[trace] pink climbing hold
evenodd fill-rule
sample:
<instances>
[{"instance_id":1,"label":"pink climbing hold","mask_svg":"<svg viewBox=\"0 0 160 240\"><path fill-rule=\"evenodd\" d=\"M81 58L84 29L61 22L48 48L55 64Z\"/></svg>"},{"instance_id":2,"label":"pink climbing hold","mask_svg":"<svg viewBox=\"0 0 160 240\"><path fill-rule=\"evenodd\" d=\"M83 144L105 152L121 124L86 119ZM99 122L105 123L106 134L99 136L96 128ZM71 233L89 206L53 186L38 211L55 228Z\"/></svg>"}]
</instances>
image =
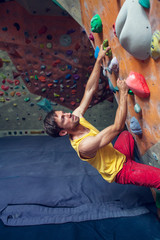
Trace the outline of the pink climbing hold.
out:
<instances>
[{"instance_id":1,"label":"pink climbing hold","mask_svg":"<svg viewBox=\"0 0 160 240\"><path fill-rule=\"evenodd\" d=\"M127 79L126 78L126 83L129 88L130 89L132 90L134 94L141 98L145 98L149 97L150 93L150 91L147 84L145 79L144 76L136 72L131 71Z\"/></svg>"},{"instance_id":2,"label":"pink climbing hold","mask_svg":"<svg viewBox=\"0 0 160 240\"><path fill-rule=\"evenodd\" d=\"M89 39L92 41L94 41L94 37L92 33L89 34Z\"/></svg>"},{"instance_id":3,"label":"pink climbing hold","mask_svg":"<svg viewBox=\"0 0 160 240\"><path fill-rule=\"evenodd\" d=\"M4 92L0 91L0 96L3 96L4 94Z\"/></svg>"}]
</instances>

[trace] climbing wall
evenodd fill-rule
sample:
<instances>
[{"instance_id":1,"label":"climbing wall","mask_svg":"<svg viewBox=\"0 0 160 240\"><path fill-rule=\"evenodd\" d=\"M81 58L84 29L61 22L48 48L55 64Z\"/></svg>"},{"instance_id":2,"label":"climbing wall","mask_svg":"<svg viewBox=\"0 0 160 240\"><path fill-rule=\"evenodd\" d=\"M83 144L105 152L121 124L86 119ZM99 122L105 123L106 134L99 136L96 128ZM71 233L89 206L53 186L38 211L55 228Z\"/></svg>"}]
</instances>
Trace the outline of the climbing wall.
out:
<instances>
[{"instance_id":1,"label":"climbing wall","mask_svg":"<svg viewBox=\"0 0 160 240\"><path fill-rule=\"evenodd\" d=\"M57 105L65 108L71 111L77 107L83 95L85 85L92 70L95 61L94 54L94 50L83 28L71 17L63 11L59 10L59 16L50 16L46 14L42 16L37 15L38 10L33 10L33 15L18 3L14 1L0 3L0 14L1 18L0 25L0 129L4 134L3 135L44 134L43 127L43 119L47 112ZM108 83L102 74L99 84L99 90L91 103L90 107L106 99L113 101L113 95L108 86ZM49 12L49 8L45 8L47 12Z\"/></svg>"},{"instance_id":2,"label":"climbing wall","mask_svg":"<svg viewBox=\"0 0 160 240\"><path fill-rule=\"evenodd\" d=\"M109 1L101 0L81 0L82 18L83 24L88 36L92 33L94 39L91 40L94 49L102 43L107 38L112 50L112 57L116 57L119 64L119 76L121 79L128 78L131 71L139 73L143 75L146 81L146 83L150 91L150 96L147 98L138 97L135 93L134 95L128 94L128 114L126 123L129 131L132 133L137 143L140 154L145 162L159 167L160 161L160 149L159 145L160 137L160 69L160 57L156 60L149 56L148 48L147 51L148 57L145 59L139 59L135 58L134 54L129 53L121 44L118 37L116 36L115 25L117 18L125 2L124 0L107 0ZM151 28L152 35L156 30L160 30L160 1L156 0L152 0L150 3L150 8L144 8L141 4L140 9L146 21L150 22L150 28L147 24L145 27L148 31ZM102 32L99 33L91 32L91 20L97 13L100 17L102 22ZM137 22L137 13L132 11L132 15L129 22L128 33L135 22L134 32L130 33L137 37L140 32L141 36L144 31L138 32L138 27L141 21ZM135 117L138 121L142 130L142 134L136 135L131 131L130 124L132 117ZM113 87L116 87L116 82L117 76L113 73L107 72L107 75L111 80ZM142 36L138 41L134 43L134 46L141 46L139 45L145 41ZM138 113L135 112L134 107L137 102L142 110ZM129 18L125 10L122 16L122 25L125 24L126 15ZM117 90L114 94L118 102L119 98L119 94ZM125 42L125 47L130 47L132 42ZM134 0L133 3L136 1L139 5L138 0ZM140 1L145 3L150 1Z\"/></svg>"}]
</instances>

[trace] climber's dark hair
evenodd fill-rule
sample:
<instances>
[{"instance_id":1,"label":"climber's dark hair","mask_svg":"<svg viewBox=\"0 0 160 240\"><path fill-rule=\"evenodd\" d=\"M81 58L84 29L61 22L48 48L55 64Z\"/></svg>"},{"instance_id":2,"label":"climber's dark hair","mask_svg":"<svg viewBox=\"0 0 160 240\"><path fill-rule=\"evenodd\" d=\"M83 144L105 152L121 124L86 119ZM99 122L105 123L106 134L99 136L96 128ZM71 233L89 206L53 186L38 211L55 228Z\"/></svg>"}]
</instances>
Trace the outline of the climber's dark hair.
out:
<instances>
[{"instance_id":1,"label":"climber's dark hair","mask_svg":"<svg viewBox=\"0 0 160 240\"><path fill-rule=\"evenodd\" d=\"M59 133L62 129L63 128L60 128L57 124L54 119L55 114L55 110L53 110L49 112L46 116L44 120L44 128L47 134L53 137L58 137L60 136Z\"/></svg>"}]
</instances>

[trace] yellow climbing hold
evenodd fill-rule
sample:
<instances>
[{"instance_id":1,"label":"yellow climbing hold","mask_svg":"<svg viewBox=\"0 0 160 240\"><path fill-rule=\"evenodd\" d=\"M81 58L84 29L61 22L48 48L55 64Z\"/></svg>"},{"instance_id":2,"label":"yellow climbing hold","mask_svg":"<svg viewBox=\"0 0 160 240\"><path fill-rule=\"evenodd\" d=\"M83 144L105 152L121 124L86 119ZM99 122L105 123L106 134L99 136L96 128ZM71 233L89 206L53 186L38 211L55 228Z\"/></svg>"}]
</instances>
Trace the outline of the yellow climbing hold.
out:
<instances>
[{"instance_id":1,"label":"yellow climbing hold","mask_svg":"<svg viewBox=\"0 0 160 240\"><path fill-rule=\"evenodd\" d=\"M155 60L159 58L160 56L160 31L158 30L157 30L153 33L151 43L151 49L150 47L151 51L151 57Z\"/></svg>"}]
</instances>

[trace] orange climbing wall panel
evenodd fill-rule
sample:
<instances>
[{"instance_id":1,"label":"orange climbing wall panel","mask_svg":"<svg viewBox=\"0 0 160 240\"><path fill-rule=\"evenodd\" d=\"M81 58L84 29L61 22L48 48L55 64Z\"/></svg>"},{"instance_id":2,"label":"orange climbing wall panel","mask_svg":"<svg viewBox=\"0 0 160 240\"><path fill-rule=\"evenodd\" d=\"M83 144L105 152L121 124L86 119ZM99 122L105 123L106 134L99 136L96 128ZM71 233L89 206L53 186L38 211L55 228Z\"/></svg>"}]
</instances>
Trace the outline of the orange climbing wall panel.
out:
<instances>
[{"instance_id":1,"label":"orange climbing wall panel","mask_svg":"<svg viewBox=\"0 0 160 240\"><path fill-rule=\"evenodd\" d=\"M160 141L160 58L156 61L150 58L144 61L138 60L133 57L121 46L117 37L115 37L113 30L113 25L124 2L124 0L80 0L81 4L82 20L84 27L88 35L91 31L90 22L92 18L95 14L99 14L101 18L103 26L102 33L92 33L95 39L93 44L94 48L99 45L104 41L102 40L108 39L112 50L113 57L116 56L120 66L119 75L120 79L127 78L131 70L142 74L145 78L148 86L150 90L150 95L149 99L142 99L134 95L135 96L128 95L128 114L126 123L130 132L130 119L134 116L137 118L141 126L143 133L141 137L139 136L133 135L137 143L140 154L142 155L151 147ZM150 1L150 9L146 11L152 28L152 33L156 30L160 30L160 2L157 0ZM134 110L135 103L139 104L142 110L141 114L137 114ZM113 85L116 86L116 79L113 74L108 76L111 80ZM118 102L119 97L117 92L115 96Z\"/></svg>"}]
</instances>

